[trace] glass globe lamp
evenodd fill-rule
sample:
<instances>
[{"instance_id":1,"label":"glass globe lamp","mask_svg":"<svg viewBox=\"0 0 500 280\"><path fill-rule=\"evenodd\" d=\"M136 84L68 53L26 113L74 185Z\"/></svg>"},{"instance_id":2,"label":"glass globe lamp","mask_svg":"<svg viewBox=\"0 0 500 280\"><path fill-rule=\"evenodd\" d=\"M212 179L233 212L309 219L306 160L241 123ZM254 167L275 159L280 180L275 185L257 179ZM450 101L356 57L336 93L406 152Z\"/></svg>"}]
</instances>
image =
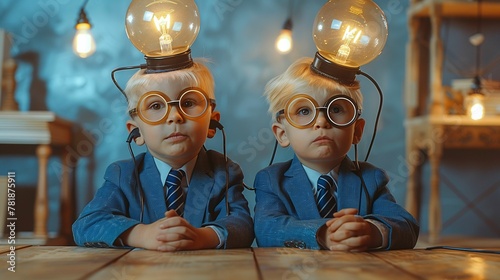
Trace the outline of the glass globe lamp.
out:
<instances>
[{"instance_id":1,"label":"glass globe lamp","mask_svg":"<svg viewBox=\"0 0 500 280\"><path fill-rule=\"evenodd\" d=\"M194 0L177 0L163 1L141 0L133 0L129 6L126 15L125 24L127 36L134 46L145 55L147 67L147 72L157 72L172 71L189 67L193 65L190 48L199 33L200 23L199 12Z\"/></svg>"},{"instance_id":2,"label":"glass globe lamp","mask_svg":"<svg viewBox=\"0 0 500 280\"><path fill-rule=\"evenodd\" d=\"M347 84L354 82L355 76L359 70L360 66L368 63L377 57L382 51L387 40L388 32L387 20L383 12L377 4L370 0L355 0L351 1L339 0L330 0L320 9L315 19L313 27L313 38L318 51L311 66L314 71L318 73L334 79L342 83Z\"/></svg>"},{"instance_id":3,"label":"glass globe lamp","mask_svg":"<svg viewBox=\"0 0 500 280\"><path fill-rule=\"evenodd\" d=\"M465 101L466 112L469 118L473 120L479 120L483 118L485 114L484 94L482 91L481 82L480 77L476 76L474 79L474 83L473 86L466 97L464 103Z\"/></svg>"},{"instance_id":4,"label":"glass globe lamp","mask_svg":"<svg viewBox=\"0 0 500 280\"><path fill-rule=\"evenodd\" d=\"M80 14L77 23L75 27L76 31L73 41L73 50L78 56L82 58L86 58L90 56L95 52L96 48L95 41L92 35L91 30L92 26L89 21L83 7L81 7Z\"/></svg>"}]
</instances>

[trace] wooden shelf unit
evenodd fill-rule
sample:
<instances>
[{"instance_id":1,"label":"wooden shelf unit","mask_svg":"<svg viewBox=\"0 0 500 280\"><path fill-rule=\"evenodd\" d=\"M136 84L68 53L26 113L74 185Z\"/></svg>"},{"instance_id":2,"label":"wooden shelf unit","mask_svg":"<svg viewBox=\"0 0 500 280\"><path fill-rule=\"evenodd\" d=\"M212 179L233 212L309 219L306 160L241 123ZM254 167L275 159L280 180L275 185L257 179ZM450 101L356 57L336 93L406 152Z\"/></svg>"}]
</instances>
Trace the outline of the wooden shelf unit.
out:
<instances>
[{"instance_id":1,"label":"wooden shelf unit","mask_svg":"<svg viewBox=\"0 0 500 280\"><path fill-rule=\"evenodd\" d=\"M477 2L454 0L412 0L408 12L408 22L409 40L407 44L405 94L405 103L407 114L405 123L406 135L406 155L409 169L407 187L406 209L418 219L420 214L421 170L423 163L421 152L427 154L431 169L429 208L429 242L438 242L441 229L441 213L439 183L439 167L443 149L483 148L490 149L500 149L500 116L489 116L481 120L475 121L469 119L463 115L449 115L445 108L445 87L443 83L443 42L441 36L441 22L443 18L474 18L478 16L478 7ZM500 18L500 2L482 1L480 11L483 18Z\"/></svg>"}]
</instances>

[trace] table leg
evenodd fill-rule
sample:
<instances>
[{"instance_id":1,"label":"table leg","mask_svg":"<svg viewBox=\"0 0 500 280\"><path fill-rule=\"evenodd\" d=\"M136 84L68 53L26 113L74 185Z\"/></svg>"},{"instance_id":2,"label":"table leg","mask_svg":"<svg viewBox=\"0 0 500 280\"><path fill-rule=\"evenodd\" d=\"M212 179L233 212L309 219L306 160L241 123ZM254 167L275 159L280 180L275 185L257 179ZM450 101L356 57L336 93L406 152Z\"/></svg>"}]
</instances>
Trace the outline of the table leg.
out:
<instances>
[{"instance_id":1,"label":"table leg","mask_svg":"<svg viewBox=\"0 0 500 280\"><path fill-rule=\"evenodd\" d=\"M415 142L414 134L411 128L407 128L406 141L406 162L408 170L407 192L406 195L406 207L407 211L411 214L418 220L420 215L420 194L421 190L420 177L422 164L422 160L419 149Z\"/></svg>"},{"instance_id":2,"label":"table leg","mask_svg":"<svg viewBox=\"0 0 500 280\"><path fill-rule=\"evenodd\" d=\"M73 174L73 170L76 163L72 162L68 152L65 148L62 153L62 168L61 187L60 202L61 200L60 211L61 211L60 216L61 220L60 229L60 235L65 238L72 239L72 235L71 226L73 222L74 216L74 210L73 191L71 187L71 181Z\"/></svg>"},{"instance_id":3,"label":"table leg","mask_svg":"<svg viewBox=\"0 0 500 280\"><path fill-rule=\"evenodd\" d=\"M434 243L438 241L441 228L441 216L440 193L440 179L439 168L442 155L442 144L437 142L429 151L429 159L431 171L430 179L431 189L429 203L429 242Z\"/></svg>"},{"instance_id":4,"label":"table leg","mask_svg":"<svg viewBox=\"0 0 500 280\"><path fill-rule=\"evenodd\" d=\"M51 153L51 147L45 144L37 146L36 152L38 159L39 168L38 173L38 182L35 201L34 212L34 234L36 237L47 238L48 234L47 233L48 204L47 193L47 167L48 159Z\"/></svg>"}]
</instances>

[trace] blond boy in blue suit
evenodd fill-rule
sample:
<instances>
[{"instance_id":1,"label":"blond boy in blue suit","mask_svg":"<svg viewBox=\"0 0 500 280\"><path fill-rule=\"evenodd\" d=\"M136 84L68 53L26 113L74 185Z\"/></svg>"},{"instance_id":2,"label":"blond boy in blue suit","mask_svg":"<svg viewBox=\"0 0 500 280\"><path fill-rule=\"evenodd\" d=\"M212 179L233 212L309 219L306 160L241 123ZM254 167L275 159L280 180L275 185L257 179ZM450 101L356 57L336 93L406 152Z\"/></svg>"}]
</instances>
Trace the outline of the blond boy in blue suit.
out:
<instances>
[{"instance_id":1,"label":"blond boy in blue suit","mask_svg":"<svg viewBox=\"0 0 500 280\"><path fill-rule=\"evenodd\" d=\"M399 249L414 248L418 237L419 227L416 221L404 208L397 204L386 186L389 180L384 171L366 162L351 161L347 155L352 145L356 145L361 139L365 123L361 116L362 96L357 82L350 86L341 85L332 79L321 76L311 71L310 66L313 59L305 58L294 63L282 74L270 81L266 86L265 94L270 105L269 111L276 119L272 125L272 129L279 144L283 147L291 147L295 154L293 159L286 162L273 164L257 173L254 183L256 191L256 199L254 223L257 245L263 247L290 247L347 251L355 251Z\"/></svg>"},{"instance_id":2,"label":"blond boy in blue suit","mask_svg":"<svg viewBox=\"0 0 500 280\"><path fill-rule=\"evenodd\" d=\"M253 224L247 201L243 195L243 173L238 165L217 152L203 149L206 139L214 136L216 131L210 124L220 119L220 113L215 111L214 82L209 69L202 63L196 62L190 68L168 72L147 74L141 69L130 79L125 90L128 99L130 119L126 124L137 145L146 145L147 151L130 160L118 161L109 166L104 176L105 182L98 190L94 198L84 209L73 225L74 240L79 246L100 247L136 247L161 251L193 250L200 249L249 247L254 239ZM180 185L173 190L180 196L172 196L166 188L172 169L180 175ZM171 196L176 199L170 204ZM134 175L136 167L138 176Z\"/></svg>"}]
</instances>

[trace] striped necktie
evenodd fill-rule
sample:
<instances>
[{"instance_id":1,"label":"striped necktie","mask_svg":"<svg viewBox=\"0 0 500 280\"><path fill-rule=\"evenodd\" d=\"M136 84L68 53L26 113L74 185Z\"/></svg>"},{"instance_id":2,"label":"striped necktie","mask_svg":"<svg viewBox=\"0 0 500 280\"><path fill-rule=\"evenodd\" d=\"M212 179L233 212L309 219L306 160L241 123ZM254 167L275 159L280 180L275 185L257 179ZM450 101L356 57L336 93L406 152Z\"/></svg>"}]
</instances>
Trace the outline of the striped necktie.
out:
<instances>
[{"instance_id":1,"label":"striped necktie","mask_svg":"<svg viewBox=\"0 0 500 280\"><path fill-rule=\"evenodd\" d=\"M333 193L336 189L336 185L334 181L330 176L326 175L321 175L318 180L317 187L318 209L321 217L326 218L333 218L333 214L336 210L336 201L335 197Z\"/></svg>"},{"instance_id":2,"label":"striped necktie","mask_svg":"<svg viewBox=\"0 0 500 280\"><path fill-rule=\"evenodd\" d=\"M172 209L176 211L179 216L183 216L184 209L185 197L184 192L181 186L181 182L184 175L184 170L178 170L172 169L168 175L165 183L166 193L166 197L167 211Z\"/></svg>"}]
</instances>

